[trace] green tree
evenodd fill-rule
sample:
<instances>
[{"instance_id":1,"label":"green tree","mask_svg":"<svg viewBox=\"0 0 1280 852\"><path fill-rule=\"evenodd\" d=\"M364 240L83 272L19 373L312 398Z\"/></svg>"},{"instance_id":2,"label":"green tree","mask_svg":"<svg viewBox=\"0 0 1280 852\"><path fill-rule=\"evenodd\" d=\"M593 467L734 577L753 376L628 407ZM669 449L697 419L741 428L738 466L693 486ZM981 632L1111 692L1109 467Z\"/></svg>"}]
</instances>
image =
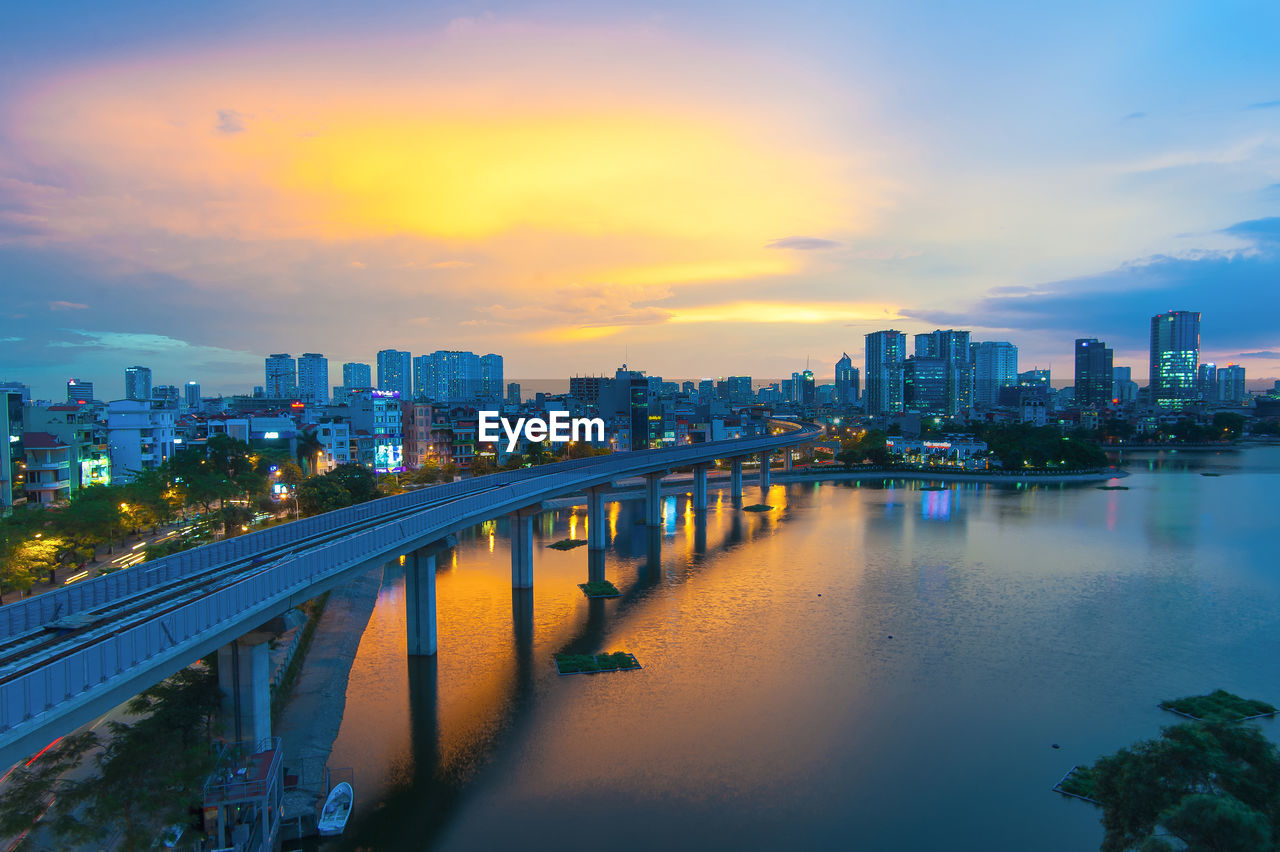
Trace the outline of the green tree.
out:
<instances>
[{"instance_id":1,"label":"green tree","mask_svg":"<svg viewBox=\"0 0 1280 852\"><path fill-rule=\"evenodd\" d=\"M299 465L310 473L315 473L314 464L319 454L323 452L323 445L315 431L303 431L298 434L295 440L295 456Z\"/></svg>"},{"instance_id":2,"label":"green tree","mask_svg":"<svg viewBox=\"0 0 1280 852\"><path fill-rule=\"evenodd\" d=\"M343 508L352 504L351 496L338 480L327 475L309 477L299 485L296 494L301 512L306 515L314 515Z\"/></svg>"},{"instance_id":3,"label":"green tree","mask_svg":"<svg viewBox=\"0 0 1280 852\"><path fill-rule=\"evenodd\" d=\"M355 463L345 463L324 474L325 478L330 479L340 485L349 495L351 503L361 503L378 497L377 482L374 472L363 466Z\"/></svg>"},{"instance_id":4,"label":"green tree","mask_svg":"<svg viewBox=\"0 0 1280 852\"><path fill-rule=\"evenodd\" d=\"M419 467L409 473L407 477L407 482L419 485L425 485L439 482L441 475L439 463L431 458L422 463Z\"/></svg>"},{"instance_id":5,"label":"green tree","mask_svg":"<svg viewBox=\"0 0 1280 852\"><path fill-rule=\"evenodd\" d=\"M1188 723L1165 728L1159 738L1141 742L1098 760L1093 767L1094 797L1102 803L1104 830L1103 852L1121 852L1135 848L1160 849L1160 839L1151 840L1159 828L1197 850L1269 850L1280 818L1280 751L1256 726L1236 723Z\"/></svg>"},{"instance_id":6,"label":"green tree","mask_svg":"<svg viewBox=\"0 0 1280 852\"><path fill-rule=\"evenodd\" d=\"M1212 428L1218 439L1237 440L1242 434L1246 419L1243 415L1231 412L1218 412L1213 415Z\"/></svg>"}]
</instances>

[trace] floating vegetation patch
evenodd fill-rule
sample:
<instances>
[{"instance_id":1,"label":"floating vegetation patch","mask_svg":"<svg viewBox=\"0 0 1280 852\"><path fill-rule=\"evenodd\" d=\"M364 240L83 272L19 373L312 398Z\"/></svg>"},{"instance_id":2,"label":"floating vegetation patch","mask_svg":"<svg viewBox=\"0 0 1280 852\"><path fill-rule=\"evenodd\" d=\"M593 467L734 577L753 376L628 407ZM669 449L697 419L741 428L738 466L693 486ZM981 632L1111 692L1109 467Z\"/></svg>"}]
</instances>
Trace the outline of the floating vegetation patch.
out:
<instances>
[{"instance_id":1,"label":"floating vegetation patch","mask_svg":"<svg viewBox=\"0 0 1280 852\"><path fill-rule=\"evenodd\" d=\"M612 582L605 580L600 581L593 581L577 585L587 597L594 598L618 597L621 593Z\"/></svg>"},{"instance_id":2,"label":"floating vegetation patch","mask_svg":"<svg viewBox=\"0 0 1280 852\"><path fill-rule=\"evenodd\" d=\"M1130 490L1128 486L1110 485L1106 485L1102 486L1097 486L1098 490L1114 491L1125 490Z\"/></svg>"},{"instance_id":3,"label":"floating vegetation patch","mask_svg":"<svg viewBox=\"0 0 1280 852\"><path fill-rule=\"evenodd\" d=\"M744 507L744 511L759 512L769 511L773 508L771 505L765 504L756 504Z\"/></svg>"},{"instance_id":4,"label":"floating vegetation patch","mask_svg":"<svg viewBox=\"0 0 1280 852\"><path fill-rule=\"evenodd\" d=\"M596 654L556 654L555 658L558 674L565 675L582 673L587 674L613 671L636 670L642 668L632 653L618 651Z\"/></svg>"},{"instance_id":5,"label":"floating vegetation patch","mask_svg":"<svg viewBox=\"0 0 1280 852\"><path fill-rule=\"evenodd\" d=\"M1163 701L1159 704L1161 708L1182 716L1199 721L1214 722L1235 722L1275 715L1277 708L1263 701L1246 699L1220 689L1206 695L1188 697Z\"/></svg>"},{"instance_id":6,"label":"floating vegetation patch","mask_svg":"<svg viewBox=\"0 0 1280 852\"><path fill-rule=\"evenodd\" d=\"M588 541L584 539L581 540L565 538L548 545L549 548L560 550L571 550L578 547L587 545Z\"/></svg>"},{"instance_id":7,"label":"floating vegetation patch","mask_svg":"<svg viewBox=\"0 0 1280 852\"><path fill-rule=\"evenodd\" d=\"M1094 796L1095 777L1092 769L1088 766L1073 766L1053 788L1053 790L1067 796L1081 799L1096 804L1101 804Z\"/></svg>"}]
</instances>

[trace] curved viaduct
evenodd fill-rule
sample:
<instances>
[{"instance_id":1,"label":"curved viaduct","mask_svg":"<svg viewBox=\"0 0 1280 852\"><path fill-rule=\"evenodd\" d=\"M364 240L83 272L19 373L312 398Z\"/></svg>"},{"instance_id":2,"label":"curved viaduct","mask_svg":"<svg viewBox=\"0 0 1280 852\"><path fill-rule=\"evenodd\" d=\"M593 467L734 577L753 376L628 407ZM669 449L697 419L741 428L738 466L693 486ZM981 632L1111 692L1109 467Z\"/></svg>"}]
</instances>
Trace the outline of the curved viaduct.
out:
<instances>
[{"instance_id":1,"label":"curved viaduct","mask_svg":"<svg viewBox=\"0 0 1280 852\"><path fill-rule=\"evenodd\" d=\"M743 459L761 457L760 487L769 488L769 454L820 438L820 428L793 423L767 436L589 458L478 477L387 497L187 551L0 607L0 766L9 766L210 652L219 652L219 677L230 696L237 737L259 739L271 733L266 622L363 571L406 554L407 646L411 656L436 653L435 554L450 534L505 514L511 518L513 588L531 588L533 580L533 519L546 499L586 493L590 564L603 565L605 490L618 479L644 476L647 523L659 524L661 478L674 467L694 467L694 510L706 510L708 467L718 459L732 461L731 490L741 496Z\"/></svg>"}]
</instances>

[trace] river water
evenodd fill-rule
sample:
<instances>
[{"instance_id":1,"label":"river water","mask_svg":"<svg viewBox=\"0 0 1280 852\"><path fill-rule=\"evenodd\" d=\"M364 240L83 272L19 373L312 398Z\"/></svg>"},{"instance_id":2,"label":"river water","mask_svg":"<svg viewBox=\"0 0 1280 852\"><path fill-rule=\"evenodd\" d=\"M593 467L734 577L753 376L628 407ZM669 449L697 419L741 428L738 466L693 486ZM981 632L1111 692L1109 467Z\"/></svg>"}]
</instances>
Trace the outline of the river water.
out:
<instances>
[{"instance_id":1,"label":"river water","mask_svg":"<svg viewBox=\"0 0 1280 852\"><path fill-rule=\"evenodd\" d=\"M345 837L325 848L421 849L581 848L647 849L1090 850L1102 839L1097 809L1049 790L1070 767L1154 733L1175 719L1154 706L1160 700L1219 688L1280 704L1280 578L1276 544L1280 446L1237 451L1133 454L1120 491L1085 485L952 484L928 491L921 482L775 484L762 514L734 509L726 492L714 492L704 525L681 496L665 500L663 527L648 531L637 503L610 504L607 574L624 596L588 602L575 585L587 579L588 553L545 548L558 538L586 536L583 510L547 512L538 521L533 594L512 595L505 522L471 530L438 569L439 653L435 659L406 659L403 574L390 566L351 673L344 719L329 765L353 770L359 806ZM637 672L558 677L553 653L630 650L645 668Z\"/></svg>"}]
</instances>

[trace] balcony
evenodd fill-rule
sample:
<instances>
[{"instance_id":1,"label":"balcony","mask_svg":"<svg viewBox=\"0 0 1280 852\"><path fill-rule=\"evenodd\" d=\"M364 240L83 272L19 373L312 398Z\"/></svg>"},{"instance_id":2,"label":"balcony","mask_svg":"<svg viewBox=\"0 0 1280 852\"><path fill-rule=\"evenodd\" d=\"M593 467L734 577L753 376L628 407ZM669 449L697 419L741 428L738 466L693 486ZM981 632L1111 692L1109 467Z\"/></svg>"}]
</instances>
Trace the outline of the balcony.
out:
<instances>
[{"instance_id":1,"label":"balcony","mask_svg":"<svg viewBox=\"0 0 1280 852\"><path fill-rule=\"evenodd\" d=\"M65 459L58 461L53 461L41 463L28 463L26 467L27 471L62 470L69 469L69 461Z\"/></svg>"},{"instance_id":2,"label":"balcony","mask_svg":"<svg viewBox=\"0 0 1280 852\"><path fill-rule=\"evenodd\" d=\"M29 481L25 483L24 488L28 491L55 491L70 488L70 479L62 479L58 480L45 482L35 482Z\"/></svg>"}]
</instances>

